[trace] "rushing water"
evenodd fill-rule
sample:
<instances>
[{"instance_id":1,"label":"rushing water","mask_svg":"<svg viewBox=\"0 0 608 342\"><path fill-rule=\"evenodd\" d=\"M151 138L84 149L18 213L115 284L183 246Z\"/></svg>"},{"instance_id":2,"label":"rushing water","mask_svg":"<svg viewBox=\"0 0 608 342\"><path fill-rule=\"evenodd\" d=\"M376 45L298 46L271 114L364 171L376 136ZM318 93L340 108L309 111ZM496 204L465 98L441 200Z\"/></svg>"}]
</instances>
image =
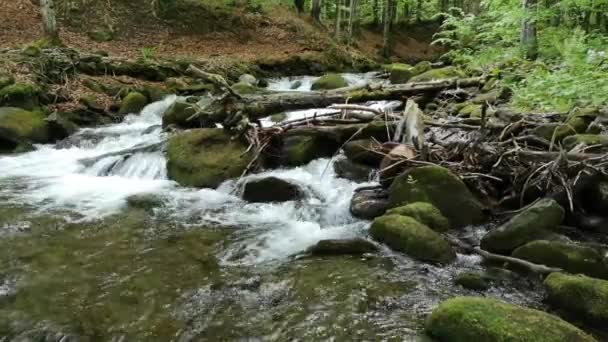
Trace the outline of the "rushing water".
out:
<instances>
[{"instance_id":1,"label":"rushing water","mask_svg":"<svg viewBox=\"0 0 608 342\"><path fill-rule=\"evenodd\" d=\"M127 157L112 155L115 151L162 142L166 137L160 128L162 112L176 99L172 96L147 106L141 113L130 115L120 124L82 130L58 145L43 145L33 152L0 158L0 195L4 202L0 212L0 249L0 267L0 332L0 336L40 336L49 341L65 336L78 336L104 340L127 338L138 340L227 340L240 339L269 340L368 339L383 338L418 339L424 316L443 298L470 292L452 285L453 276L464 269L480 269L478 257L460 256L455 264L442 268L417 262L385 248L378 254L362 257L300 258L301 253L320 240L331 238L365 237L369 223L352 217L348 209L353 190L361 185L335 176L330 159L319 159L301 167L266 171L246 178L275 176L300 185L307 195L302 200L279 203L247 203L238 198L236 181L228 181L215 190L182 188L167 178L162 150L135 153ZM513 301L536 305L538 297L524 281L503 289L493 288L488 293ZM161 203L151 210L135 210L127 205L130 196L151 194ZM278 90L292 89L294 82L301 81L297 91L309 91L313 77L274 80L268 88ZM371 81L373 74L347 76L351 85ZM309 116L322 110L288 112L287 119ZM372 104L381 107L399 105L390 101ZM471 236L480 231L471 227Z\"/></svg>"}]
</instances>

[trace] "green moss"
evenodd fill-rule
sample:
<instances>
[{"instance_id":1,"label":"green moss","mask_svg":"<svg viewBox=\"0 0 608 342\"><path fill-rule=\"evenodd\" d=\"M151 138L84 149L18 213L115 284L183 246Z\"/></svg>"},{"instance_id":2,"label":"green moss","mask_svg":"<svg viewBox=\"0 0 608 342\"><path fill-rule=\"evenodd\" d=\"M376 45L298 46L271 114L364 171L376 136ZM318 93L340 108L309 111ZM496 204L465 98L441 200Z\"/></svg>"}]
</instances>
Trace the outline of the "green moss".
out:
<instances>
[{"instance_id":1,"label":"green moss","mask_svg":"<svg viewBox=\"0 0 608 342\"><path fill-rule=\"evenodd\" d=\"M454 283L463 287L467 289L482 291L489 289L491 285L493 278L489 276L482 272L465 272L460 274L454 279Z\"/></svg>"},{"instance_id":2,"label":"green moss","mask_svg":"<svg viewBox=\"0 0 608 342\"><path fill-rule=\"evenodd\" d=\"M592 134L576 134L563 138L563 146L567 149L571 149L578 145L590 146L594 146L598 145L602 147L608 146L608 135Z\"/></svg>"},{"instance_id":3,"label":"green moss","mask_svg":"<svg viewBox=\"0 0 608 342\"><path fill-rule=\"evenodd\" d=\"M282 163L291 166L297 166L305 164L313 160L318 158L331 156L339 146L334 142L319 137L297 136L292 136L284 139L282 151Z\"/></svg>"},{"instance_id":4,"label":"green moss","mask_svg":"<svg viewBox=\"0 0 608 342\"><path fill-rule=\"evenodd\" d=\"M507 304L494 299L471 297L456 297L443 302L432 313L426 323L426 331L432 337L442 342L468 342L472 341L495 342L530 342L534 341L553 342L591 342L596 340L571 324L544 312L515 305Z\"/></svg>"},{"instance_id":5,"label":"green moss","mask_svg":"<svg viewBox=\"0 0 608 342\"><path fill-rule=\"evenodd\" d=\"M93 41L98 42L108 42L114 40L114 34L112 31L108 30L96 30L92 31L86 33Z\"/></svg>"},{"instance_id":6,"label":"green moss","mask_svg":"<svg viewBox=\"0 0 608 342\"><path fill-rule=\"evenodd\" d=\"M50 139L48 124L45 120L45 115L40 111L27 111L19 108L11 107L0 107L0 127L2 135L9 135L16 139L36 143L47 143ZM6 138L11 138L7 136Z\"/></svg>"},{"instance_id":7,"label":"green moss","mask_svg":"<svg viewBox=\"0 0 608 342\"><path fill-rule=\"evenodd\" d=\"M251 84L243 82L239 82L237 83L232 85L231 88L241 95L255 94L263 92L263 90Z\"/></svg>"},{"instance_id":8,"label":"green moss","mask_svg":"<svg viewBox=\"0 0 608 342\"><path fill-rule=\"evenodd\" d=\"M278 123L286 119L287 118L287 114L283 112L284 113L278 113L270 116L270 118L271 122Z\"/></svg>"},{"instance_id":9,"label":"green moss","mask_svg":"<svg viewBox=\"0 0 608 342\"><path fill-rule=\"evenodd\" d=\"M581 275L571 275L560 273L551 273L545 280L544 284L547 290L547 301L554 307L567 316L576 320L601 328L605 328L608 323L608 281L596 279Z\"/></svg>"},{"instance_id":10,"label":"green moss","mask_svg":"<svg viewBox=\"0 0 608 342\"><path fill-rule=\"evenodd\" d=\"M482 238L481 243L481 248L491 252L503 254L509 254L518 247L535 240L541 240L551 235L553 230L562 223L565 214L564 210L558 203L551 199L546 199L540 201L513 217L507 222L499 227L491 231Z\"/></svg>"},{"instance_id":11,"label":"green moss","mask_svg":"<svg viewBox=\"0 0 608 342\"><path fill-rule=\"evenodd\" d=\"M163 114L162 123L163 128L173 124L183 128L193 128L199 126L199 122L195 120L186 120L196 113L195 104L180 100L176 100Z\"/></svg>"},{"instance_id":12,"label":"green moss","mask_svg":"<svg viewBox=\"0 0 608 342\"><path fill-rule=\"evenodd\" d=\"M375 140L371 139L361 139L348 142L343 147L344 152L347 158L356 163L364 164L369 166L378 167L382 160L383 156L379 151L381 147Z\"/></svg>"},{"instance_id":13,"label":"green moss","mask_svg":"<svg viewBox=\"0 0 608 342\"><path fill-rule=\"evenodd\" d=\"M312 90L328 90L340 88L348 86L347 81L339 74L327 74L314 81L311 87Z\"/></svg>"},{"instance_id":14,"label":"green moss","mask_svg":"<svg viewBox=\"0 0 608 342\"><path fill-rule=\"evenodd\" d=\"M242 155L248 146L235 139L234 141L223 129L197 129L177 134L170 138L167 149L167 168L169 178L176 181L184 186L215 188L226 180L240 176L251 160L251 154Z\"/></svg>"},{"instance_id":15,"label":"green moss","mask_svg":"<svg viewBox=\"0 0 608 342\"><path fill-rule=\"evenodd\" d=\"M399 84L406 83L409 79L415 75L415 68L410 65L406 64L398 63L386 65L382 68L390 73L389 79L392 84Z\"/></svg>"},{"instance_id":16,"label":"green moss","mask_svg":"<svg viewBox=\"0 0 608 342\"><path fill-rule=\"evenodd\" d=\"M560 268L571 273L580 273L595 277L604 278L608 278L608 266L601 252L593 248L564 242L539 240L528 243L518 248L513 252L512 256L547 266Z\"/></svg>"},{"instance_id":17,"label":"green moss","mask_svg":"<svg viewBox=\"0 0 608 342\"><path fill-rule=\"evenodd\" d=\"M103 107L99 104L96 95L87 94L80 97L79 102L86 107L90 109L99 110L103 110Z\"/></svg>"},{"instance_id":18,"label":"green moss","mask_svg":"<svg viewBox=\"0 0 608 342\"><path fill-rule=\"evenodd\" d=\"M40 89L34 85L22 83L15 83L0 89L0 106L8 106L17 107L29 110L31 110L38 105L39 101Z\"/></svg>"},{"instance_id":19,"label":"green moss","mask_svg":"<svg viewBox=\"0 0 608 342\"><path fill-rule=\"evenodd\" d=\"M423 202L415 202L407 205L391 209L386 212L387 215L398 215L411 217L424 224L435 231L444 232L449 229L449 222L447 218L445 218L437 208L431 204Z\"/></svg>"},{"instance_id":20,"label":"green moss","mask_svg":"<svg viewBox=\"0 0 608 342\"><path fill-rule=\"evenodd\" d=\"M136 114L140 112L144 108L148 102L146 96L138 92L130 92L122 101L119 111L120 114Z\"/></svg>"},{"instance_id":21,"label":"green moss","mask_svg":"<svg viewBox=\"0 0 608 342\"><path fill-rule=\"evenodd\" d=\"M370 229L371 236L377 241L385 243L393 249L403 252L416 259L433 262L444 263L448 263L454 260L456 256L449 244L442 236L435 232L425 225L410 217L397 215L387 215L376 218L373 222Z\"/></svg>"},{"instance_id":22,"label":"green moss","mask_svg":"<svg viewBox=\"0 0 608 342\"><path fill-rule=\"evenodd\" d=\"M467 104L460 109L458 113L458 116L463 117L470 118L468 117L475 118L480 118L481 116L482 109L482 105L476 104Z\"/></svg>"},{"instance_id":23,"label":"green moss","mask_svg":"<svg viewBox=\"0 0 608 342\"><path fill-rule=\"evenodd\" d=\"M14 84L15 81L13 76L9 74L0 72L0 90L1 90L5 87Z\"/></svg>"},{"instance_id":24,"label":"green moss","mask_svg":"<svg viewBox=\"0 0 608 342\"><path fill-rule=\"evenodd\" d=\"M460 70L454 67L450 66L448 67L433 69L429 70L411 78L410 82L422 82L436 80L454 78L458 78L465 77L465 74Z\"/></svg>"},{"instance_id":25,"label":"green moss","mask_svg":"<svg viewBox=\"0 0 608 342\"><path fill-rule=\"evenodd\" d=\"M396 177L389 189L389 206L393 208L416 202L425 202L435 205L449 221L453 227L461 227L482 222L484 217L481 206L467 187L459 178L447 169L439 166L425 166L411 169Z\"/></svg>"},{"instance_id":26,"label":"green moss","mask_svg":"<svg viewBox=\"0 0 608 342\"><path fill-rule=\"evenodd\" d=\"M414 69L415 75L419 75L432 69L432 63L428 61L421 61L414 66Z\"/></svg>"}]
</instances>

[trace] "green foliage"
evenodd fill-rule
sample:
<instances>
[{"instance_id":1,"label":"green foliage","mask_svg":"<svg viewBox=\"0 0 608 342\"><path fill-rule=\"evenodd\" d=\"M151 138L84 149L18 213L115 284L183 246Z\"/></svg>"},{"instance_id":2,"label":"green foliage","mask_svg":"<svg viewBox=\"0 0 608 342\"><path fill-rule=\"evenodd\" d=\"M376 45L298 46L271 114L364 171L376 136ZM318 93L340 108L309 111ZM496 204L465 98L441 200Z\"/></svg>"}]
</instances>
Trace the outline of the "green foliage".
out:
<instances>
[{"instance_id":1,"label":"green foliage","mask_svg":"<svg viewBox=\"0 0 608 342\"><path fill-rule=\"evenodd\" d=\"M157 48L155 47L145 47L141 49L141 56L144 61L147 61L156 59L157 55Z\"/></svg>"}]
</instances>

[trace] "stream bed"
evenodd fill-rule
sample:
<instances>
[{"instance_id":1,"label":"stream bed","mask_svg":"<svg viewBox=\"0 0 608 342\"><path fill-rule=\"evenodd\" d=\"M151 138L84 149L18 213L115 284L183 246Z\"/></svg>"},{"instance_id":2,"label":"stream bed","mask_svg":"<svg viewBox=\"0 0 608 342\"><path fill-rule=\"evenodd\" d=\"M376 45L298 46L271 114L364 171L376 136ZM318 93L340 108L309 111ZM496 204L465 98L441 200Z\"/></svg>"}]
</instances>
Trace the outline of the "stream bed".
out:
<instances>
[{"instance_id":1,"label":"stream bed","mask_svg":"<svg viewBox=\"0 0 608 342\"><path fill-rule=\"evenodd\" d=\"M96 128L83 129L57 145L40 145L36 151L0 159L0 340L73 341L184 341L389 340L424 341L423 320L440 301L459 295L486 295L533 307L542 307L542 293L537 282L513 275L505 285L481 293L454 285L453 278L461 272L483 268L479 257L460 255L455 263L443 267L422 263L381 246L378 253L361 256L310 257L303 252L322 239L368 238L369 222L353 218L349 211L350 198L357 187L374 183L356 183L336 177L330 159L319 159L300 167L267 171L247 177L275 176L300 185L306 194L302 200L279 203L246 203L238 197L238 185L229 180L215 190L183 188L167 178L163 151L132 154L129 158L110 156L98 158L114 151L162 141L165 136L160 127L162 113L176 98L171 96L147 106L141 113L129 115L122 123ZM273 79L268 89L308 91L313 77ZM474 241L482 235L486 227L470 227L462 233ZM374 78L374 74L348 75L349 84L358 84ZM313 111L287 112L287 119L312 115ZM390 103L376 103L378 107L395 105Z\"/></svg>"}]
</instances>

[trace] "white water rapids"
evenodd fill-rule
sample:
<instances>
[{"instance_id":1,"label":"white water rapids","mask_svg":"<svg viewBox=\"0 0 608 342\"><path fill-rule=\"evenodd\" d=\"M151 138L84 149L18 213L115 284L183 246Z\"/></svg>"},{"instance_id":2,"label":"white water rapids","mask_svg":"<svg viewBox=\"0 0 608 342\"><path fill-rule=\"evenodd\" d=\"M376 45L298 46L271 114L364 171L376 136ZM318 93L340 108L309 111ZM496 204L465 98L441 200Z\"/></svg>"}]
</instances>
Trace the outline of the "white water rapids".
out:
<instances>
[{"instance_id":1,"label":"white water rapids","mask_svg":"<svg viewBox=\"0 0 608 342\"><path fill-rule=\"evenodd\" d=\"M304 200L281 203L246 203L234 195L235 181L228 181L215 190L183 188L167 178L163 152L137 153L127 158L116 156L102 158L92 165L85 165L82 160L133 147L162 141L165 137L160 128L162 114L177 97L171 96L163 100L149 105L140 113L127 116L122 123L97 128L83 129L68 139L72 142L62 149L59 145L40 145L36 151L14 156L0 157L0 195L7 201L36 208L40 212L67 215L73 220L93 220L108 217L126 208L128 196L153 193L163 199L165 206L156 210L157 214L189 222L208 222L244 228L243 238L238 247L230 250L224 258L227 263L235 259L234 253L245 255L237 262L254 263L284 258L297 253L323 239L355 236L363 233L366 223L353 218L349 212L349 204L353 191L359 184L336 177L329 159L316 160L302 167L267 171L250 177L276 176L301 185L308 195ZM271 82L270 89L281 90L291 89L294 82L302 81L299 91L309 90L312 78L305 77L297 79L279 79ZM351 85L370 81L372 74L346 75ZM287 119L313 115L317 110L288 112ZM376 106L394 106L394 103L380 102Z\"/></svg>"}]
</instances>

